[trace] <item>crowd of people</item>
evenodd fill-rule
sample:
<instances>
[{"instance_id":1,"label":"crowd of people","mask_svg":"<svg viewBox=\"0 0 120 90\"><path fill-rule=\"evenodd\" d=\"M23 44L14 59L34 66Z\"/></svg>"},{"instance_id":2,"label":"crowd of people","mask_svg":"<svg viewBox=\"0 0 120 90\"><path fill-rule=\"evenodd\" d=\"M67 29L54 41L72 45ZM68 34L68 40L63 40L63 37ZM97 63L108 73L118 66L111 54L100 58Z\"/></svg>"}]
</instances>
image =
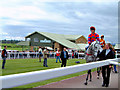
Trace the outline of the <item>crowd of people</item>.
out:
<instances>
[{"instance_id":1,"label":"crowd of people","mask_svg":"<svg viewBox=\"0 0 120 90\"><path fill-rule=\"evenodd\" d=\"M104 49L100 52L98 52L98 56L100 61L102 60L111 59L115 58L115 51L110 43L105 43L104 36L105 35L101 35L101 38L99 38L99 34L95 33L96 28L92 26L90 28L91 33L88 36L88 44L90 44L86 47L86 51L88 49L92 42L96 41L96 40L100 42L101 46ZM108 65L98 68L100 70L96 70L98 71L98 76L100 76L100 71L102 71L103 82L102 86L105 87L103 86L108 87L109 85L110 78L110 74L112 66L113 65ZM58 59L60 64L61 62L61 67L66 67L67 61L68 57L69 58L68 52L65 47L64 49L63 47L63 51L60 51L58 47L56 53L56 63L58 63ZM44 61L43 64L44 67L48 67L47 62L47 60L48 56L52 56L53 55L53 51L48 51L47 48L42 49L40 46L38 50L39 54L39 62L41 62L41 57L43 56ZM2 65L2 69L5 69L5 64L7 56L7 50L6 52L7 46L4 46L4 49L2 51L2 57L3 61ZM74 52L72 49L72 58L78 58L78 55L79 51L75 50ZM117 72L116 65L114 65L114 68L116 74ZM98 77L97 77L98 79L100 78Z\"/></svg>"}]
</instances>

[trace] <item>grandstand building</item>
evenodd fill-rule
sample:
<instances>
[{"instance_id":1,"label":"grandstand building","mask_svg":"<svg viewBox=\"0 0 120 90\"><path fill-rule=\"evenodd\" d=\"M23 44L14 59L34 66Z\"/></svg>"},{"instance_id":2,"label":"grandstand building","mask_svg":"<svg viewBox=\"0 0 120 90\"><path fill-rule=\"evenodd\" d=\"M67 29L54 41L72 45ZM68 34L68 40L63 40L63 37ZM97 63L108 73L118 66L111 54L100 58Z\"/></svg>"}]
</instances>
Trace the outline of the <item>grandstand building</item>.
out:
<instances>
[{"instance_id":1,"label":"grandstand building","mask_svg":"<svg viewBox=\"0 0 120 90\"><path fill-rule=\"evenodd\" d=\"M54 51L58 48L61 50L63 50L64 46L65 47L69 49L72 49L83 50L85 46L87 43L87 39L82 35L69 35L59 34L44 32L36 32L38 31L34 32L29 35L25 37L25 42L20 42L19 45L22 44L29 45L31 50L33 50L33 49L35 46L48 47L52 48Z\"/></svg>"}]
</instances>

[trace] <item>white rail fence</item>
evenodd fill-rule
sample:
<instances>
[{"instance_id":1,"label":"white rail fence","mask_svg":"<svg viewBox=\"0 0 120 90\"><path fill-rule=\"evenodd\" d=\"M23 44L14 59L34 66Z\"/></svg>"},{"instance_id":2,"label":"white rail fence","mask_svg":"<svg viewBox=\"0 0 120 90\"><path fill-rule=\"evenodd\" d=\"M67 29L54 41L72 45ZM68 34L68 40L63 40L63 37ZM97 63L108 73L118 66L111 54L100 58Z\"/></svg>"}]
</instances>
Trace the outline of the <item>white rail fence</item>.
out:
<instances>
[{"instance_id":1,"label":"white rail fence","mask_svg":"<svg viewBox=\"0 0 120 90\"><path fill-rule=\"evenodd\" d=\"M8 52L8 56L7 59L21 59L24 58L22 59L27 58L38 58L39 56L39 52ZM84 59L85 54L83 53L78 53L77 56L78 59ZM51 53L53 54L48 54L48 58L56 58L56 53ZM120 52L118 51L116 51L116 57L120 57ZM69 58L73 59L72 58L72 53L67 53L69 54Z\"/></svg>"},{"instance_id":2,"label":"white rail fence","mask_svg":"<svg viewBox=\"0 0 120 90\"><path fill-rule=\"evenodd\" d=\"M38 58L39 56L39 52L8 52L8 56L7 59L21 59L24 58L22 59L29 58ZM79 53L78 52L77 57L79 60L80 58L83 59L84 57L84 53ZM48 54L48 58L56 58L56 53L51 53L53 54ZM69 54L69 58L72 58L72 53L67 53Z\"/></svg>"},{"instance_id":3,"label":"white rail fence","mask_svg":"<svg viewBox=\"0 0 120 90\"><path fill-rule=\"evenodd\" d=\"M112 59L101 61L94 62L90 63L82 64L71 66L64 67L60 68L51 69L39 71L30 72L17 74L2 76L1 75L0 80L2 80L2 88L9 88L16 87L18 86L27 84L41 81L50 79L58 77L67 75L83 71L99 67L106 65L112 64L119 65L120 65L118 62L120 62L120 59L116 58L117 59Z\"/></svg>"}]
</instances>

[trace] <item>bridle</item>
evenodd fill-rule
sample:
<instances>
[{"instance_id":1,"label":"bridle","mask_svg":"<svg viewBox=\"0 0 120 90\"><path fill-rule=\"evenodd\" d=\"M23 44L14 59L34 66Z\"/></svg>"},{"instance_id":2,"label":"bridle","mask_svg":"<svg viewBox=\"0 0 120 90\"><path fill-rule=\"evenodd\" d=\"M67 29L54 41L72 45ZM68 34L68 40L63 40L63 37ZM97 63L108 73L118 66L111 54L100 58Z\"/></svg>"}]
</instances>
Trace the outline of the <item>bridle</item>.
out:
<instances>
[{"instance_id":1,"label":"bridle","mask_svg":"<svg viewBox=\"0 0 120 90\"><path fill-rule=\"evenodd\" d=\"M91 45L88 49L92 51L94 51L94 53L97 53L99 51L92 48L91 47L97 48L96 47L97 41L95 44L91 44ZM90 54L86 53L87 56L94 56L94 54ZM93 46L92 47L92 45L93 45Z\"/></svg>"}]
</instances>

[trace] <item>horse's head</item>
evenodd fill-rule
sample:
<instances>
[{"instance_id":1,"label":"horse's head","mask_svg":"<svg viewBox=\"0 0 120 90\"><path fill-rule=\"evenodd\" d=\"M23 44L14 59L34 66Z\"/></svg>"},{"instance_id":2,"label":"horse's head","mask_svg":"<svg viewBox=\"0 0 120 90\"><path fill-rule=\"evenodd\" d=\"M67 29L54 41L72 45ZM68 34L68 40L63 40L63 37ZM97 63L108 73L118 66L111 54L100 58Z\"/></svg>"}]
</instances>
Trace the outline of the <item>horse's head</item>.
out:
<instances>
[{"instance_id":1,"label":"horse's head","mask_svg":"<svg viewBox=\"0 0 120 90\"><path fill-rule=\"evenodd\" d=\"M99 41L94 41L94 43L93 41L89 47L91 51L92 54L96 56L97 56L98 51L101 50L102 50L102 48Z\"/></svg>"}]
</instances>

